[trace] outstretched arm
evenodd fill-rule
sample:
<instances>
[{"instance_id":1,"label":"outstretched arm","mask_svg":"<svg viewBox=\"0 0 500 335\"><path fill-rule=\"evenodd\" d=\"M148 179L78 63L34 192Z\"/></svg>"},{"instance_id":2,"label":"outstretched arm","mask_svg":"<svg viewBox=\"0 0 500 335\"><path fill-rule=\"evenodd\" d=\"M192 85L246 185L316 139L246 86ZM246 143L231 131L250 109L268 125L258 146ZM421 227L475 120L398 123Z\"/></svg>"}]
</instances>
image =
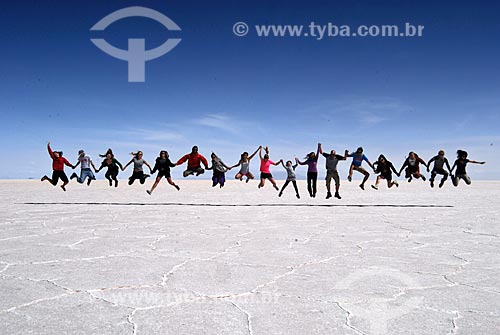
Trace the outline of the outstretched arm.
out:
<instances>
[{"instance_id":1,"label":"outstretched arm","mask_svg":"<svg viewBox=\"0 0 500 335\"><path fill-rule=\"evenodd\" d=\"M344 153L344 159L347 159L350 155L349 154L349 150L346 149Z\"/></svg>"},{"instance_id":2,"label":"outstretched arm","mask_svg":"<svg viewBox=\"0 0 500 335\"><path fill-rule=\"evenodd\" d=\"M258 146L260 147L258 148L250 155L248 159L250 160L255 156L258 151L262 149L262 146Z\"/></svg>"},{"instance_id":3,"label":"outstretched arm","mask_svg":"<svg viewBox=\"0 0 500 335\"><path fill-rule=\"evenodd\" d=\"M144 160L144 164L148 167L152 175L153 172L151 171L153 171L150 165L147 161Z\"/></svg>"},{"instance_id":4,"label":"outstretched arm","mask_svg":"<svg viewBox=\"0 0 500 335\"><path fill-rule=\"evenodd\" d=\"M455 168L457 164L457 162L455 161L450 171L450 174L452 174L454 169L455 169Z\"/></svg>"},{"instance_id":5,"label":"outstretched arm","mask_svg":"<svg viewBox=\"0 0 500 335\"><path fill-rule=\"evenodd\" d=\"M408 163L408 161L407 158L401 167L399 171L399 174L401 174L403 170L407 165Z\"/></svg>"},{"instance_id":6,"label":"outstretched arm","mask_svg":"<svg viewBox=\"0 0 500 335\"><path fill-rule=\"evenodd\" d=\"M126 171L125 170L133 161L133 159L131 159L122 169L122 171Z\"/></svg>"},{"instance_id":7,"label":"outstretched arm","mask_svg":"<svg viewBox=\"0 0 500 335\"><path fill-rule=\"evenodd\" d=\"M77 164L71 167L74 169L80 165L80 160L78 160Z\"/></svg>"},{"instance_id":8,"label":"outstretched arm","mask_svg":"<svg viewBox=\"0 0 500 335\"><path fill-rule=\"evenodd\" d=\"M299 157L295 157L296 164L297 163L301 165L306 165L307 164L306 161L302 162L297 158Z\"/></svg>"},{"instance_id":9,"label":"outstretched arm","mask_svg":"<svg viewBox=\"0 0 500 335\"><path fill-rule=\"evenodd\" d=\"M90 161L92 168L93 166L94 170L95 172L97 170L95 165L94 164L92 160Z\"/></svg>"},{"instance_id":10,"label":"outstretched arm","mask_svg":"<svg viewBox=\"0 0 500 335\"><path fill-rule=\"evenodd\" d=\"M483 161L479 162L481 161L469 160L469 163L480 164L482 164L480 165L487 163Z\"/></svg>"},{"instance_id":11,"label":"outstretched arm","mask_svg":"<svg viewBox=\"0 0 500 335\"><path fill-rule=\"evenodd\" d=\"M119 166L122 171L124 170L123 166L122 165L117 159L113 158L114 162ZM101 168L103 167L102 165Z\"/></svg>"},{"instance_id":12,"label":"outstretched arm","mask_svg":"<svg viewBox=\"0 0 500 335\"><path fill-rule=\"evenodd\" d=\"M283 159L279 159L281 160L272 164L276 166L283 163Z\"/></svg>"},{"instance_id":13,"label":"outstretched arm","mask_svg":"<svg viewBox=\"0 0 500 335\"><path fill-rule=\"evenodd\" d=\"M187 161L188 157L189 159L189 154L187 154L185 155L178 160L175 164L176 165L180 165Z\"/></svg>"},{"instance_id":14,"label":"outstretched arm","mask_svg":"<svg viewBox=\"0 0 500 335\"><path fill-rule=\"evenodd\" d=\"M445 163L447 167L450 174L451 174L451 168L447 159L445 157Z\"/></svg>"}]
</instances>

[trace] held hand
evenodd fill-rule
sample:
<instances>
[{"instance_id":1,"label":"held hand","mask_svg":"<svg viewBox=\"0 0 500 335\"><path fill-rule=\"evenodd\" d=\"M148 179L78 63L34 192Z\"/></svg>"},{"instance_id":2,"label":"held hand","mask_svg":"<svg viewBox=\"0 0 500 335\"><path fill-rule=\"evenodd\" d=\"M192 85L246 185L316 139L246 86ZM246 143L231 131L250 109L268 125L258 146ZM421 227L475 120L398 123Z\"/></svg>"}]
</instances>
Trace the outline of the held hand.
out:
<instances>
[{"instance_id":1,"label":"held hand","mask_svg":"<svg viewBox=\"0 0 500 335\"><path fill-rule=\"evenodd\" d=\"M427 168L427 172L430 172L430 170L428 166Z\"/></svg>"}]
</instances>

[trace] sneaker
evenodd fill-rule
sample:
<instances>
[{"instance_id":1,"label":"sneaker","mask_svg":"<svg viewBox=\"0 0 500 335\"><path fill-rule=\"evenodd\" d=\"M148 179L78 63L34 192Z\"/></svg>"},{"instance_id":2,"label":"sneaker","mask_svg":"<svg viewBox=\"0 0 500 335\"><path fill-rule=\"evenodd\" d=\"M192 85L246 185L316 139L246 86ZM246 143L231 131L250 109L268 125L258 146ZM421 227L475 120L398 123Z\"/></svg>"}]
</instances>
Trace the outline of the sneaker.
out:
<instances>
[{"instance_id":1,"label":"sneaker","mask_svg":"<svg viewBox=\"0 0 500 335\"><path fill-rule=\"evenodd\" d=\"M347 178L349 182L352 182L352 177L351 176L347 176L349 177Z\"/></svg>"},{"instance_id":2,"label":"sneaker","mask_svg":"<svg viewBox=\"0 0 500 335\"><path fill-rule=\"evenodd\" d=\"M115 187L118 187L118 180L116 180L115 183Z\"/></svg>"},{"instance_id":3,"label":"sneaker","mask_svg":"<svg viewBox=\"0 0 500 335\"><path fill-rule=\"evenodd\" d=\"M397 181L393 181L393 185L396 185L394 186L399 187L399 183Z\"/></svg>"},{"instance_id":4,"label":"sneaker","mask_svg":"<svg viewBox=\"0 0 500 335\"><path fill-rule=\"evenodd\" d=\"M434 188L434 180L430 180L430 184L431 188Z\"/></svg>"},{"instance_id":5,"label":"sneaker","mask_svg":"<svg viewBox=\"0 0 500 335\"><path fill-rule=\"evenodd\" d=\"M332 197L332 194L329 192L327 192L326 199L328 199Z\"/></svg>"},{"instance_id":6,"label":"sneaker","mask_svg":"<svg viewBox=\"0 0 500 335\"><path fill-rule=\"evenodd\" d=\"M281 197L282 196L282 192L281 191L278 195L278 197Z\"/></svg>"},{"instance_id":7,"label":"sneaker","mask_svg":"<svg viewBox=\"0 0 500 335\"><path fill-rule=\"evenodd\" d=\"M248 177L246 180L246 183L248 183L250 179Z\"/></svg>"},{"instance_id":8,"label":"sneaker","mask_svg":"<svg viewBox=\"0 0 500 335\"><path fill-rule=\"evenodd\" d=\"M62 190L65 191L66 191L66 189L64 185L61 185Z\"/></svg>"},{"instance_id":9,"label":"sneaker","mask_svg":"<svg viewBox=\"0 0 500 335\"><path fill-rule=\"evenodd\" d=\"M88 179L87 184L87 186L90 186L92 179Z\"/></svg>"},{"instance_id":10,"label":"sneaker","mask_svg":"<svg viewBox=\"0 0 500 335\"><path fill-rule=\"evenodd\" d=\"M341 197L337 191L334 196L336 197L334 198L341 199Z\"/></svg>"},{"instance_id":11,"label":"sneaker","mask_svg":"<svg viewBox=\"0 0 500 335\"><path fill-rule=\"evenodd\" d=\"M180 187L178 185L174 185L175 188L179 191L180 191Z\"/></svg>"},{"instance_id":12,"label":"sneaker","mask_svg":"<svg viewBox=\"0 0 500 335\"><path fill-rule=\"evenodd\" d=\"M372 188L376 190L378 190L378 186L374 185L371 185Z\"/></svg>"},{"instance_id":13,"label":"sneaker","mask_svg":"<svg viewBox=\"0 0 500 335\"><path fill-rule=\"evenodd\" d=\"M112 184L112 180L109 180L109 185L111 188Z\"/></svg>"},{"instance_id":14,"label":"sneaker","mask_svg":"<svg viewBox=\"0 0 500 335\"><path fill-rule=\"evenodd\" d=\"M421 176L422 180L425 181L426 181L426 177L422 175Z\"/></svg>"},{"instance_id":15,"label":"sneaker","mask_svg":"<svg viewBox=\"0 0 500 335\"><path fill-rule=\"evenodd\" d=\"M442 180L439 185L439 188L442 188L445 182L446 181Z\"/></svg>"},{"instance_id":16,"label":"sneaker","mask_svg":"<svg viewBox=\"0 0 500 335\"><path fill-rule=\"evenodd\" d=\"M359 187L363 190L365 190L364 185L365 184L360 184Z\"/></svg>"},{"instance_id":17,"label":"sneaker","mask_svg":"<svg viewBox=\"0 0 500 335\"><path fill-rule=\"evenodd\" d=\"M48 178L45 174L41 179L42 182L46 180L48 180Z\"/></svg>"},{"instance_id":18,"label":"sneaker","mask_svg":"<svg viewBox=\"0 0 500 335\"><path fill-rule=\"evenodd\" d=\"M408 180L408 184L409 183L412 181L413 177L411 175Z\"/></svg>"},{"instance_id":19,"label":"sneaker","mask_svg":"<svg viewBox=\"0 0 500 335\"><path fill-rule=\"evenodd\" d=\"M146 193L150 195L153 193L149 190L146 190Z\"/></svg>"},{"instance_id":20,"label":"sneaker","mask_svg":"<svg viewBox=\"0 0 500 335\"><path fill-rule=\"evenodd\" d=\"M300 196L297 192L296 196L299 200L300 198Z\"/></svg>"},{"instance_id":21,"label":"sneaker","mask_svg":"<svg viewBox=\"0 0 500 335\"><path fill-rule=\"evenodd\" d=\"M274 186L275 190L279 191L279 189L275 184Z\"/></svg>"},{"instance_id":22,"label":"sneaker","mask_svg":"<svg viewBox=\"0 0 500 335\"><path fill-rule=\"evenodd\" d=\"M78 177L76 173L73 173L70 177L70 179L73 179Z\"/></svg>"}]
</instances>

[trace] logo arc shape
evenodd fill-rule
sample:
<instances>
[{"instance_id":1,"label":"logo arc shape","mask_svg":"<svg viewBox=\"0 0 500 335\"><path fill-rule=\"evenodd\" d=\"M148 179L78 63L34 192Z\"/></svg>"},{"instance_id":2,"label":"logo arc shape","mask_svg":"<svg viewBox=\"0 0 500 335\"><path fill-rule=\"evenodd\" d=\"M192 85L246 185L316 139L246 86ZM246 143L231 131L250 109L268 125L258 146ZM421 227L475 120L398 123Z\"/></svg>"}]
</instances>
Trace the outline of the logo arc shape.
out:
<instances>
[{"instance_id":1,"label":"logo arc shape","mask_svg":"<svg viewBox=\"0 0 500 335\"><path fill-rule=\"evenodd\" d=\"M98 31L106 29L110 25L116 21L120 20L124 18L133 17L144 17L152 19L160 23L164 26L169 30L180 31L181 29L176 23L169 18L163 14L153 9L139 6L133 6L118 10L106 16L99 21L93 26L91 27L90 31Z\"/></svg>"}]
</instances>

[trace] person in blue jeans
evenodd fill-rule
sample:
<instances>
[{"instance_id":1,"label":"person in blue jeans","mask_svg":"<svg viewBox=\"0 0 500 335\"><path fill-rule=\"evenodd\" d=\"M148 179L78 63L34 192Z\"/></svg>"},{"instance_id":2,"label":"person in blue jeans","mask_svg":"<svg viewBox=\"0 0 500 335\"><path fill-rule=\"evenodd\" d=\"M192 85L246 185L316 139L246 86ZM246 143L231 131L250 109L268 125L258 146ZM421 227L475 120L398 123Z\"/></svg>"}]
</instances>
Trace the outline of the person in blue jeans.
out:
<instances>
[{"instance_id":1,"label":"person in blue jeans","mask_svg":"<svg viewBox=\"0 0 500 335\"><path fill-rule=\"evenodd\" d=\"M97 170L90 156L86 155L84 151L85 150L79 150L78 155L78 160L77 164L72 168L75 168L81 164L81 172L79 178L76 173L73 173L70 178L71 179L77 178L77 182L81 184L83 184L88 177L87 185L91 185L90 184L92 180L96 180L96 178L94 174L91 169L91 165L95 171L96 170Z\"/></svg>"},{"instance_id":2,"label":"person in blue jeans","mask_svg":"<svg viewBox=\"0 0 500 335\"><path fill-rule=\"evenodd\" d=\"M364 175L364 178L362 182L359 186L364 191L364 186L370 175L368 171L363 168L362 165L363 161L366 161L373 170L374 166L364 154L363 151L364 151L362 147L358 147L355 153L349 154L349 150L345 150L345 157L352 157L353 159L350 168L348 178L349 182L353 181L352 180L352 175L354 170Z\"/></svg>"}]
</instances>

